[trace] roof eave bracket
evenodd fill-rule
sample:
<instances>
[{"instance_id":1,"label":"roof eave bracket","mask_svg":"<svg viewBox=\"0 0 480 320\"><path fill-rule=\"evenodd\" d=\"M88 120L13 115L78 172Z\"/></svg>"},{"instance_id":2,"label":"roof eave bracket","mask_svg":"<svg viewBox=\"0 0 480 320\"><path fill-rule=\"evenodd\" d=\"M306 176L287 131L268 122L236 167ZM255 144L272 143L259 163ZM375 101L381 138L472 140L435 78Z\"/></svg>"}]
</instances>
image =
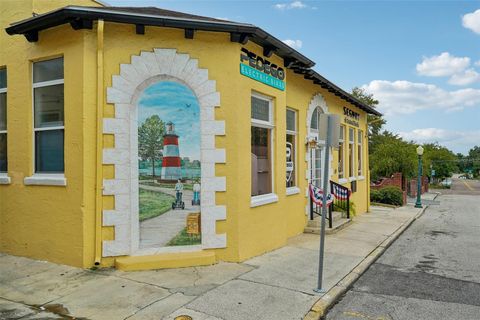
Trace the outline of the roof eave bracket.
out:
<instances>
[{"instance_id":1,"label":"roof eave bracket","mask_svg":"<svg viewBox=\"0 0 480 320\"><path fill-rule=\"evenodd\" d=\"M92 20L84 19L75 19L70 22L70 24L74 30L87 29L93 29L93 22Z\"/></svg>"},{"instance_id":2,"label":"roof eave bracket","mask_svg":"<svg viewBox=\"0 0 480 320\"><path fill-rule=\"evenodd\" d=\"M195 30L190 28L188 28L184 30L184 37L187 39L193 39L194 37Z\"/></svg>"},{"instance_id":3,"label":"roof eave bracket","mask_svg":"<svg viewBox=\"0 0 480 320\"><path fill-rule=\"evenodd\" d=\"M26 33L24 35L28 42L37 42L39 38L38 31L34 30Z\"/></svg>"},{"instance_id":4,"label":"roof eave bracket","mask_svg":"<svg viewBox=\"0 0 480 320\"><path fill-rule=\"evenodd\" d=\"M263 55L266 57L271 57L273 53L277 50L277 48L273 46L265 46L263 49Z\"/></svg>"},{"instance_id":5,"label":"roof eave bracket","mask_svg":"<svg viewBox=\"0 0 480 320\"><path fill-rule=\"evenodd\" d=\"M241 33L233 32L231 33L230 34L230 38L231 42L235 42L240 43L244 45L249 41L249 35L245 33Z\"/></svg>"},{"instance_id":6,"label":"roof eave bracket","mask_svg":"<svg viewBox=\"0 0 480 320\"><path fill-rule=\"evenodd\" d=\"M145 25L141 24L136 24L135 26L136 30L136 34L140 35L144 35L145 33Z\"/></svg>"}]
</instances>

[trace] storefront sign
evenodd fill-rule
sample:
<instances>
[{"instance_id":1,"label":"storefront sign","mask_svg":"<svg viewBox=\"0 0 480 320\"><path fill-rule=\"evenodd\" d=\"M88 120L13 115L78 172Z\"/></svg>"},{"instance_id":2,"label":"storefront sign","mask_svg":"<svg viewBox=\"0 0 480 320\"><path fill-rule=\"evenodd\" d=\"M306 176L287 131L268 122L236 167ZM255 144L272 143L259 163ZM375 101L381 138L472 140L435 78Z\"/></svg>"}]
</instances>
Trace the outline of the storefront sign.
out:
<instances>
[{"instance_id":1,"label":"storefront sign","mask_svg":"<svg viewBox=\"0 0 480 320\"><path fill-rule=\"evenodd\" d=\"M358 121L360 117L360 114L346 107L343 107L344 115L345 116L344 121L347 124L354 126L359 127L359 123Z\"/></svg>"},{"instance_id":2,"label":"storefront sign","mask_svg":"<svg viewBox=\"0 0 480 320\"><path fill-rule=\"evenodd\" d=\"M289 142L286 142L286 182L288 183L291 181L293 172L294 172L293 152L293 144Z\"/></svg>"},{"instance_id":3,"label":"storefront sign","mask_svg":"<svg viewBox=\"0 0 480 320\"><path fill-rule=\"evenodd\" d=\"M285 73L284 69L272 63L266 59L259 56L251 52L244 48L242 48L242 52L240 55L240 73L245 76L280 90L285 90Z\"/></svg>"}]
</instances>

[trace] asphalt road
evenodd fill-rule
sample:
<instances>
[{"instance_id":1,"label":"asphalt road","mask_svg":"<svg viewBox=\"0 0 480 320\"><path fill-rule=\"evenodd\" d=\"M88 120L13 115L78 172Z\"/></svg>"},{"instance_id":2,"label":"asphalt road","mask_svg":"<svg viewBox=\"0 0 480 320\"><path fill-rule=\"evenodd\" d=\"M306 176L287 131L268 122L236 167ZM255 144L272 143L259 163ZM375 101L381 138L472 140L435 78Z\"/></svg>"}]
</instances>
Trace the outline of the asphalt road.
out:
<instances>
[{"instance_id":1,"label":"asphalt road","mask_svg":"<svg viewBox=\"0 0 480 320\"><path fill-rule=\"evenodd\" d=\"M453 180L452 178L452 185L450 189L434 190L440 192L443 194L452 194L475 195L480 195L480 180L476 180L458 179L454 178Z\"/></svg>"},{"instance_id":2,"label":"asphalt road","mask_svg":"<svg viewBox=\"0 0 480 320\"><path fill-rule=\"evenodd\" d=\"M464 185L461 180L455 180L452 189L436 198L441 204L430 206L423 215L409 227L354 285L338 304L334 306L326 316L327 320L350 320L354 319L371 320L404 319L427 320L480 320L480 196L480 182L466 181L473 191Z\"/></svg>"}]
</instances>

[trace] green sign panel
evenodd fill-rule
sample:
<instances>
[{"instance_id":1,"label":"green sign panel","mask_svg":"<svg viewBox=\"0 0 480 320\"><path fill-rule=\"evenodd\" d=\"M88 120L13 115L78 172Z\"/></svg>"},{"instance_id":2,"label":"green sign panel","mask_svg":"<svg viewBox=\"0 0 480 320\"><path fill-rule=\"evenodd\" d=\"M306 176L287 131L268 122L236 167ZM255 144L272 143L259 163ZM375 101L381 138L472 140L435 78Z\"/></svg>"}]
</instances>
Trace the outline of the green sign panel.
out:
<instances>
[{"instance_id":1,"label":"green sign panel","mask_svg":"<svg viewBox=\"0 0 480 320\"><path fill-rule=\"evenodd\" d=\"M242 63L240 63L240 73L243 75L267 85L283 91L285 90L285 82L274 77L270 75L268 75L256 69Z\"/></svg>"}]
</instances>

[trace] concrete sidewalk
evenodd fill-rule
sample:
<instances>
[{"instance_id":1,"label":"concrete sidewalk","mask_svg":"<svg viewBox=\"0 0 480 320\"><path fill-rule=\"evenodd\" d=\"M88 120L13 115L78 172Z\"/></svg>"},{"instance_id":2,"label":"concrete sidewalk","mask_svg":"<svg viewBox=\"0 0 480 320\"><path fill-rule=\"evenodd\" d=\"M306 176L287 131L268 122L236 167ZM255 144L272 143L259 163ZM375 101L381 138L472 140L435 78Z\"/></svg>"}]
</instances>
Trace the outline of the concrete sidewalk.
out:
<instances>
[{"instance_id":1,"label":"concrete sidewalk","mask_svg":"<svg viewBox=\"0 0 480 320\"><path fill-rule=\"evenodd\" d=\"M372 207L372 212L355 217L349 226L335 234L327 236L324 277L325 289L332 289L322 298L313 292L317 279L319 235L303 234L291 239L285 247L241 263L220 263L214 266L138 272L123 272L112 269L105 269L94 271L86 270L0 254L0 319L71 319L75 318L90 319L172 319L180 315L189 315L195 320L235 319L242 320L272 319L277 320L289 319L316 318L324 302L335 298L335 293L348 286L348 281L354 279L360 268L375 260L372 256L380 254L383 246L392 241L423 211L410 205L397 209Z\"/></svg>"}]
</instances>

